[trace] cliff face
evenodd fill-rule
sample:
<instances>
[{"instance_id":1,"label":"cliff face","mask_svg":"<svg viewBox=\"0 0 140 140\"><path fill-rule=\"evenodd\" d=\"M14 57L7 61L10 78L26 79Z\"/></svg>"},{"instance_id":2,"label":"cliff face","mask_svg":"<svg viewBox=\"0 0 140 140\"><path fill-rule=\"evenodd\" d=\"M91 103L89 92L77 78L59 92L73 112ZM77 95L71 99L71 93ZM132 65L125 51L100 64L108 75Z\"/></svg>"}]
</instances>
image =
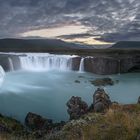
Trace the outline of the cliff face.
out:
<instances>
[{"instance_id":1,"label":"cliff face","mask_svg":"<svg viewBox=\"0 0 140 140\"><path fill-rule=\"evenodd\" d=\"M132 57L124 58L120 59L120 71L121 73L128 72L140 72L140 56L130 56Z\"/></svg>"},{"instance_id":2,"label":"cliff face","mask_svg":"<svg viewBox=\"0 0 140 140\"><path fill-rule=\"evenodd\" d=\"M84 71L89 72L96 74L106 75L113 74L121 73L134 72L140 72L140 56L125 56L121 58L121 57L116 58L114 57L103 56L100 56L96 57L90 57L84 58ZM79 57L77 57L72 59L73 63L72 64L72 70L78 70L80 64L81 58Z\"/></svg>"},{"instance_id":3,"label":"cliff face","mask_svg":"<svg viewBox=\"0 0 140 140\"><path fill-rule=\"evenodd\" d=\"M109 74L113 74L118 73L119 69L118 71L119 65L118 60L113 58L101 57L97 57L93 58L86 58L85 61L85 71L97 74L107 74L105 75Z\"/></svg>"},{"instance_id":4,"label":"cliff face","mask_svg":"<svg viewBox=\"0 0 140 140\"><path fill-rule=\"evenodd\" d=\"M18 56L14 55L2 55L4 54L0 55L0 64L3 68L6 72L7 71L16 70L20 68L20 61Z\"/></svg>"},{"instance_id":5,"label":"cliff face","mask_svg":"<svg viewBox=\"0 0 140 140\"><path fill-rule=\"evenodd\" d=\"M81 56L74 57L69 60L69 63L71 63L71 70L78 71L79 71L81 63L83 63L84 71L94 73L94 74L107 75L120 73L135 72L140 72L140 55L134 55L116 56L105 56L97 55L99 56L91 57L79 57ZM5 71L16 70L20 69L21 68L20 56L16 55L5 55L1 54L0 57L0 64L3 68Z\"/></svg>"}]
</instances>

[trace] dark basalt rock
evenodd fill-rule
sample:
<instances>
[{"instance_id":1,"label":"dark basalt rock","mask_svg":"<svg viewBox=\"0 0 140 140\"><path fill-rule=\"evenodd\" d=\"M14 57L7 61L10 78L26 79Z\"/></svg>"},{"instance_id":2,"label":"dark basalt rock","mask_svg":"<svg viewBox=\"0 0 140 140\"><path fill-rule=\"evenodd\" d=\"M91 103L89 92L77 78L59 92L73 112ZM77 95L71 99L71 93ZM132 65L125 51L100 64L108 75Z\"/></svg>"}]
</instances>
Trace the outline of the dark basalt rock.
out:
<instances>
[{"instance_id":1,"label":"dark basalt rock","mask_svg":"<svg viewBox=\"0 0 140 140\"><path fill-rule=\"evenodd\" d=\"M79 80L75 80L75 83L80 83L80 81Z\"/></svg>"},{"instance_id":2,"label":"dark basalt rock","mask_svg":"<svg viewBox=\"0 0 140 140\"><path fill-rule=\"evenodd\" d=\"M18 70L20 67L20 61L19 57L15 55L1 54L0 57L0 64L3 68L5 71L11 71L13 67L13 70Z\"/></svg>"},{"instance_id":3,"label":"dark basalt rock","mask_svg":"<svg viewBox=\"0 0 140 140\"><path fill-rule=\"evenodd\" d=\"M99 88L95 91L95 92L93 96L93 103L94 111L97 112L103 112L110 107L111 103L111 102L110 98L104 90L105 89Z\"/></svg>"},{"instance_id":4,"label":"dark basalt rock","mask_svg":"<svg viewBox=\"0 0 140 140\"><path fill-rule=\"evenodd\" d=\"M44 118L41 116L34 113L29 112L26 117L25 119L25 123L28 128L32 131L33 131L33 135L37 138L41 138L42 137L47 133L53 133L58 131L62 129L65 124L65 123L66 122L62 121L58 123L53 123L53 121L49 119Z\"/></svg>"},{"instance_id":5,"label":"dark basalt rock","mask_svg":"<svg viewBox=\"0 0 140 140\"><path fill-rule=\"evenodd\" d=\"M70 119L77 119L84 114L87 113L88 109L88 106L86 102L82 101L81 97L73 97L75 96L71 97L71 99L67 102L66 106L67 104L68 109L68 111L67 109L69 116L70 114Z\"/></svg>"},{"instance_id":6,"label":"dark basalt rock","mask_svg":"<svg viewBox=\"0 0 140 140\"><path fill-rule=\"evenodd\" d=\"M140 57L139 55L135 56L126 55L122 57L115 57L117 58L113 57L102 56L94 57L89 57L85 58L84 63L84 67L85 71L97 74L105 75L121 73L136 72L140 72Z\"/></svg>"},{"instance_id":7,"label":"dark basalt rock","mask_svg":"<svg viewBox=\"0 0 140 140\"><path fill-rule=\"evenodd\" d=\"M121 73L132 72L140 72L140 56L128 56L130 57L122 58L120 61L120 71Z\"/></svg>"},{"instance_id":8,"label":"dark basalt rock","mask_svg":"<svg viewBox=\"0 0 140 140\"><path fill-rule=\"evenodd\" d=\"M136 103L140 104L140 97L139 95L138 102Z\"/></svg>"},{"instance_id":9,"label":"dark basalt rock","mask_svg":"<svg viewBox=\"0 0 140 140\"><path fill-rule=\"evenodd\" d=\"M72 58L71 62L72 60L72 70L77 71L79 70L80 63L81 59L81 57L76 57Z\"/></svg>"},{"instance_id":10,"label":"dark basalt rock","mask_svg":"<svg viewBox=\"0 0 140 140\"><path fill-rule=\"evenodd\" d=\"M29 112L26 117L25 120L25 122L26 126L32 130L42 130L47 129L48 130L52 129L52 124L53 126L52 120L46 119L39 115Z\"/></svg>"},{"instance_id":11,"label":"dark basalt rock","mask_svg":"<svg viewBox=\"0 0 140 140\"><path fill-rule=\"evenodd\" d=\"M95 86L105 86L110 85L110 86L114 85L114 81L110 78L104 78L100 79L102 78L97 78L97 79L93 81L89 81Z\"/></svg>"},{"instance_id":12,"label":"dark basalt rock","mask_svg":"<svg viewBox=\"0 0 140 140\"><path fill-rule=\"evenodd\" d=\"M11 130L9 128L2 124L0 124L0 133L11 133Z\"/></svg>"},{"instance_id":13,"label":"dark basalt rock","mask_svg":"<svg viewBox=\"0 0 140 140\"><path fill-rule=\"evenodd\" d=\"M94 57L96 58L88 57L90 58L85 58L85 59L84 63L85 61L84 67L85 65L85 71L97 74L105 75L110 74L114 74L119 73L119 63L117 59L108 57Z\"/></svg>"}]
</instances>

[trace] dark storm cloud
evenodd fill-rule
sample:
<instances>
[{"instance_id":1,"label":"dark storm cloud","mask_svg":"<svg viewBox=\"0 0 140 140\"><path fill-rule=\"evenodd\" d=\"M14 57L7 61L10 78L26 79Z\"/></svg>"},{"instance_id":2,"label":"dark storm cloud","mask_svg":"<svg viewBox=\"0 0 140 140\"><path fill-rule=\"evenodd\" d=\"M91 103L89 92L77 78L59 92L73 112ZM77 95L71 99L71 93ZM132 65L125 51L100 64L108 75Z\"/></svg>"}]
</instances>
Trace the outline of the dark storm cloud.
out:
<instances>
[{"instance_id":1,"label":"dark storm cloud","mask_svg":"<svg viewBox=\"0 0 140 140\"><path fill-rule=\"evenodd\" d=\"M25 32L31 30L40 29L49 27L49 28L67 24L75 24L79 23L91 28L87 34L88 35L97 35L97 34L101 36L100 40L108 41L131 40L140 40L140 4L139 0L0 0L0 37L9 37L18 36L19 33ZM66 36L70 38L74 36ZM85 35L78 35L80 37ZM79 37L77 34L75 37Z\"/></svg>"}]
</instances>

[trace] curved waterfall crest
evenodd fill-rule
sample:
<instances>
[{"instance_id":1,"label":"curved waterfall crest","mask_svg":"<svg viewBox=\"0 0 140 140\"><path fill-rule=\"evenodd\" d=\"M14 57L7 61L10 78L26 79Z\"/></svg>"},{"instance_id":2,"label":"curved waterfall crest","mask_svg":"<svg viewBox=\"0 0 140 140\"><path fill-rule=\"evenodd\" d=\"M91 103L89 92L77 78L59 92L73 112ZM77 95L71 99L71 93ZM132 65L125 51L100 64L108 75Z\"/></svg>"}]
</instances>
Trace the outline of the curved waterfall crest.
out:
<instances>
[{"instance_id":1,"label":"curved waterfall crest","mask_svg":"<svg viewBox=\"0 0 140 140\"><path fill-rule=\"evenodd\" d=\"M22 69L29 70L49 70L47 71L52 70L64 70L64 71L68 70L72 70L72 58L76 56L72 55L73 56L69 55L59 55L44 53L46 54L38 53L40 54L33 53L35 54L31 53L30 53L19 57L21 66Z\"/></svg>"},{"instance_id":2,"label":"curved waterfall crest","mask_svg":"<svg viewBox=\"0 0 140 140\"><path fill-rule=\"evenodd\" d=\"M14 71L19 70L36 71L48 71L53 70L66 71L70 71L72 70L82 72L86 71L86 64L87 64L85 60L91 57L84 57L76 55L66 55L58 54L40 53L4 53L5 55L5 64L2 63L2 67L3 67L5 71Z\"/></svg>"}]
</instances>

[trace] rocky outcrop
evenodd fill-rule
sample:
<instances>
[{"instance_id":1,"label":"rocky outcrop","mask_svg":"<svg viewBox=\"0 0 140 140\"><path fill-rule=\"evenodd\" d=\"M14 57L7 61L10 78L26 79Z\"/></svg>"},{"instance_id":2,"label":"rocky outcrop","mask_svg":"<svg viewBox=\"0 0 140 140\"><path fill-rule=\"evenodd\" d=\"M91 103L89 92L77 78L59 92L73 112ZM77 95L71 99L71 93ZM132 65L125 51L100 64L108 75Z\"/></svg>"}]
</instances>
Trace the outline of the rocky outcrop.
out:
<instances>
[{"instance_id":1,"label":"rocky outcrop","mask_svg":"<svg viewBox=\"0 0 140 140\"><path fill-rule=\"evenodd\" d=\"M85 58L85 59L84 63L85 61L84 67L85 71L97 74L106 74L104 75L110 74L114 74L118 73L119 69L119 64L117 59L105 57L97 57L93 58L89 57L91 58Z\"/></svg>"},{"instance_id":2,"label":"rocky outcrop","mask_svg":"<svg viewBox=\"0 0 140 140\"><path fill-rule=\"evenodd\" d=\"M84 114L87 113L88 109L88 106L86 102L82 101L81 97L73 97L75 96L71 97L71 99L67 102L66 106L67 104L68 109L68 111L67 109L69 116L70 114L70 119L77 119Z\"/></svg>"},{"instance_id":3,"label":"rocky outcrop","mask_svg":"<svg viewBox=\"0 0 140 140\"><path fill-rule=\"evenodd\" d=\"M79 97L74 97L73 95L69 101L68 101L66 105L67 105L68 109L67 111L70 116L70 120L74 119L78 119L79 118L83 115L89 112L97 112L101 113L106 111L105 110L109 109L109 108L112 104L112 103L109 96L108 95L103 88L97 88L97 89L94 94L93 97L93 103L88 109L88 106L86 102L82 101L83 100Z\"/></svg>"},{"instance_id":4,"label":"rocky outcrop","mask_svg":"<svg viewBox=\"0 0 140 140\"><path fill-rule=\"evenodd\" d=\"M110 85L111 86L115 84L115 82L110 78L98 78L92 81L90 81L92 85L93 84L95 86L105 86Z\"/></svg>"},{"instance_id":5,"label":"rocky outcrop","mask_svg":"<svg viewBox=\"0 0 140 140\"><path fill-rule=\"evenodd\" d=\"M5 116L4 116L0 114L0 134L6 133L7 134L17 134L18 135L24 133L25 134L27 132L24 127L20 122L15 119Z\"/></svg>"},{"instance_id":6,"label":"rocky outcrop","mask_svg":"<svg viewBox=\"0 0 140 140\"><path fill-rule=\"evenodd\" d=\"M81 59L81 57L76 57L72 58L72 70L77 71L79 70L80 63Z\"/></svg>"},{"instance_id":7,"label":"rocky outcrop","mask_svg":"<svg viewBox=\"0 0 140 140\"><path fill-rule=\"evenodd\" d=\"M126 55L122 57L116 57L100 56L100 55L96 57L86 57L84 60L84 70L87 72L89 72L97 74L105 75L121 73L134 72L140 72L140 57L139 55L135 56Z\"/></svg>"},{"instance_id":8,"label":"rocky outcrop","mask_svg":"<svg viewBox=\"0 0 140 140\"><path fill-rule=\"evenodd\" d=\"M25 120L25 122L26 126L32 130L39 130L48 129L46 130L51 129L52 125L52 120L46 119L41 116L34 113L29 112L26 117Z\"/></svg>"},{"instance_id":9,"label":"rocky outcrop","mask_svg":"<svg viewBox=\"0 0 140 140\"><path fill-rule=\"evenodd\" d=\"M6 72L7 71L16 70L20 68L20 62L19 57L15 55L1 54L0 57L0 64L3 68Z\"/></svg>"},{"instance_id":10,"label":"rocky outcrop","mask_svg":"<svg viewBox=\"0 0 140 140\"><path fill-rule=\"evenodd\" d=\"M66 122L62 121L58 123L52 123L54 122L50 119L43 118L43 117L37 114L29 112L26 117L25 120L25 125L31 130L37 132L34 134L39 136L40 134L40 136L43 135L44 131L46 133L58 131L66 124L64 123Z\"/></svg>"},{"instance_id":11,"label":"rocky outcrop","mask_svg":"<svg viewBox=\"0 0 140 140\"><path fill-rule=\"evenodd\" d=\"M110 97L108 95L104 90L105 89L99 88L95 91L95 92L93 96L93 103L94 111L97 112L103 112L110 107L111 103Z\"/></svg>"},{"instance_id":12,"label":"rocky outcrop","mask_svg":"<svg viewBox=\"0 0 140 140\"><path fill-rule=\"evenodd\" d=\"M10 133L11 131L9 128L2 124L0 124L0 133Z\"/></svg>"},{"instance_id":13,"label":"rocky outcrop","mask_svg":"<svg viewBox=\"0 0 140 140\"><path fill-rule=\"evenodd\" d=\"M120 61L120 73L133 72L140 72L140 56L129 56L131 57L124 58L123 57Z\"/></svg>"}]
</instances>

